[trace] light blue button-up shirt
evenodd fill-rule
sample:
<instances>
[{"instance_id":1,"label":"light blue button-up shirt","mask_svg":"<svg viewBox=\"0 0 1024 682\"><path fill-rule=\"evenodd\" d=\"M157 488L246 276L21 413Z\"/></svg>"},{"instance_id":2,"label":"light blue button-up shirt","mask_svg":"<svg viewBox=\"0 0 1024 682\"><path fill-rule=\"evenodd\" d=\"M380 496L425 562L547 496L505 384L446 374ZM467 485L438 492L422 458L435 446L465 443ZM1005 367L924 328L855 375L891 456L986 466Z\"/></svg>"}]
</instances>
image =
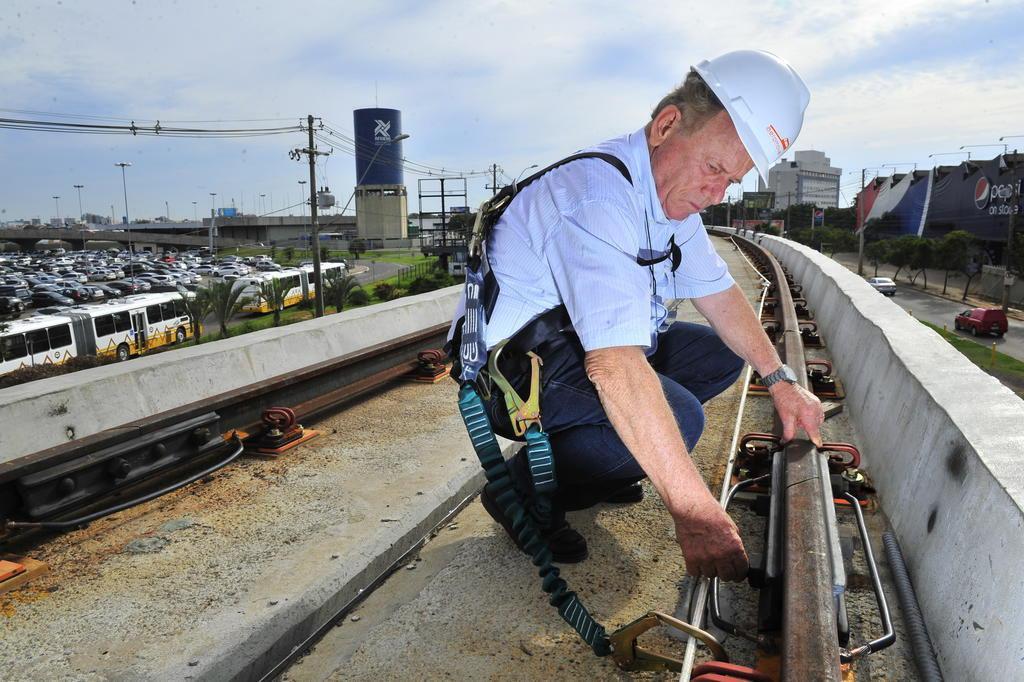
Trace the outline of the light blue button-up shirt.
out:
<instances>
[{"instance_id":1,"label":"light blue button-up shirt","mask_svg":"<svg viewBox=\"0 0 1024 682\"><path fill-rule=\"evenodd\" d=\"M501 289L484 338L489 349L545 311L564 303L585 351L628 344L653 349L658 331L667 322L663 299L701 297L725 290L734 283L726 265L714 250L698 213L677 222L666 217L657 195L644 129L604 142L589 150L608 153L624 161L633 180L632 186L615 167L600 159L581 159L552 170L522 190L500 219L488 240L488 260ZM671 274L671 258L652 266L639 266L637 257L648 259L664 254L673 235L682 255L680 267Z\"/></svg>"}]
</instances>

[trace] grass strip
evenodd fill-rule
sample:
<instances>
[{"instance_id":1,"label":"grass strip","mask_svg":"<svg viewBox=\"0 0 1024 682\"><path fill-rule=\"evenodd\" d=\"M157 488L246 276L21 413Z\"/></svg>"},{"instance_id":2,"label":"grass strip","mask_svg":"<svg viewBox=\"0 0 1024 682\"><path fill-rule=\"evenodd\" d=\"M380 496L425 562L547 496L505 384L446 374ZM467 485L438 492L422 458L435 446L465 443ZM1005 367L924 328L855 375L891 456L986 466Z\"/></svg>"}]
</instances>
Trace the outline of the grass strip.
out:
<instances>
[{"instance_id":1,"label":"grass strip","mask_svg":"<svg viewBox=\"0 0 1024 682\"><path fill-rule=\"evenodd\" d=\"M964 338L953 332L922 320L921 323L934 330L966 357L980 368L993 375L1011 375L1017 378L1024 385L1024 362L1013 357L997 351L993 353L991 345L987 346Z\"/></svg>"}]
</instances>

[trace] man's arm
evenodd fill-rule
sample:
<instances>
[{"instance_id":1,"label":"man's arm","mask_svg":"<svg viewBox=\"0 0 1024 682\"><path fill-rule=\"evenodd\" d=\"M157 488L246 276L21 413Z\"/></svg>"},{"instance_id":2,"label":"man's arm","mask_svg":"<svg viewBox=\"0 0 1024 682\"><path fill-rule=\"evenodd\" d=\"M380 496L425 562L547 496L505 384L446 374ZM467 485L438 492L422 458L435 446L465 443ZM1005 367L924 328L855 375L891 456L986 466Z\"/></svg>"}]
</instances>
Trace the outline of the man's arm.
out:
<instances>
[{"instance_id":1,"label":"man's arm","mask_svg":"<svg viewBox=\"0 0 1024 682\"><path fill-rule=\"evenodd\" d=\"M596 389L609 420L623 442L647 474L675 521L677 540L682 550L688 573L695 576L717 576L727 580L739 580L745 575L748 561L735 525L711 494L690 458L676 421L666 399L658 377L649 364L640 346L619 346L586 352L585 364L587 372Z\"/></svg>"},{"instance_id":2,"label":"man's arm","mask_svg":"<svg viewBox=\"0 0 1024 682\"><path fill-rule=\"evenodd\" d=\"M745 360L763 377L780 367L782 362L753 310L739 286L735 285L721 292L691 300L696 309L705 317L726 345ZM769 389L783 425L783 441L788 442L795 437L797 428L803 428L812 442L821 447L820 426L824 419L820 401L814 394L798 386L783 381L775 384Z\"/></svg>"}]
</instances>

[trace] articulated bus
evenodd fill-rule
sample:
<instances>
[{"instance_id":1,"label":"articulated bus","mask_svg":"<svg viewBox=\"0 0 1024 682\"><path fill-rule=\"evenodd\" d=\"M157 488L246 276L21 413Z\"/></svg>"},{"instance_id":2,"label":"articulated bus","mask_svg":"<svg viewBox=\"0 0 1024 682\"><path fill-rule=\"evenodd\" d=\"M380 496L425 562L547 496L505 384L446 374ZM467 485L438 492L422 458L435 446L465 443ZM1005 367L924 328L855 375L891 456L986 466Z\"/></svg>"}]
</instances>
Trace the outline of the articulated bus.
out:
<instances>
[{"instance_id":1,"label":"articulated bus","mask_svg":"<svg viewBox=\"0 0 1024 682\"><path fill-rule=\"evenodd\" d=\"M278 279L285 279L289 285L284 297L283 306L285 308L295 305L305 300L313 300L316 296L316 287L312 277L313 269L312 265L305 265L298 268L290 268L277 272L258 273L238 278L233 284L234 289L243 288L241 311L251 313L272 313L271 303L262 295L262 285ZM321 263L321 277L326 278L328 273L334 271L344 271L346 266L342 263Z\"/></svg>"},{"instance_id":2,"label":"articulated bus","mask_svg":"<svg viewBox=\"0 0 1024 682\"><path fill-rule=\"evenodd\" d=\"M33 317L12 321L0 334L0 374L5 374L23 367L45 364L60 364L79 354L72 332L72 321L69 317L55 315L51 316L38 315Z\"/></svg>"},{"instance_id":3,"label":"articulated bus","mask_svg":"<svg viewBox=\"0 0 1024 682\"><path fill-rule=\"evenodd\" d=\"M169 344L183 343L192 332L192 324L183 304L182 296L176 292L134 295L100 304L90 304L68 309L60 315L49 316L39 315L13 322L0 335L0 375L27 366L63 362L78 355L115 356L121 361Z\"/></svg>"}]
</instances>

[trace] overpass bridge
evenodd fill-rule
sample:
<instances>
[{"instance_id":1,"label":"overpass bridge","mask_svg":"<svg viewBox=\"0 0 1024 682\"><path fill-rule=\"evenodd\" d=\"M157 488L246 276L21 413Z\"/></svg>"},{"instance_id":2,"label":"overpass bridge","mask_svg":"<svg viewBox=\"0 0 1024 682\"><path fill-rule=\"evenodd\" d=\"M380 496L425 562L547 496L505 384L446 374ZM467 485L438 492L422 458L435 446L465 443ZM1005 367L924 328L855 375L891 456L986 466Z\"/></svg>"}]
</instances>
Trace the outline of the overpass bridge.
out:
<instances>
[{"instance_id":1,"label":"overpass bridge","mask_svg":"<svg viewBox=\"0 0 1024 682\"><path fill-rule=\"evenodd\" d=\"M84 249L89 242L114 242L127 246L129 242L129 232L116 230L84 230L52 228L34 228L16 229L6 228L0 230L0 241L14 243L23 251L37 250L39 241L61 241L69 244L76 249ZM132 226L130 241L136 250L147 250L154 251L171 247L179 249L208 246L209 238L207 234L172 234L155 231L166 227L162 224ZM251 240L240 239L217 236L215 240L218 248L227 248L252 244ZM194 230L203 230L192 225Z\"/></svg>"}]
</instances>

